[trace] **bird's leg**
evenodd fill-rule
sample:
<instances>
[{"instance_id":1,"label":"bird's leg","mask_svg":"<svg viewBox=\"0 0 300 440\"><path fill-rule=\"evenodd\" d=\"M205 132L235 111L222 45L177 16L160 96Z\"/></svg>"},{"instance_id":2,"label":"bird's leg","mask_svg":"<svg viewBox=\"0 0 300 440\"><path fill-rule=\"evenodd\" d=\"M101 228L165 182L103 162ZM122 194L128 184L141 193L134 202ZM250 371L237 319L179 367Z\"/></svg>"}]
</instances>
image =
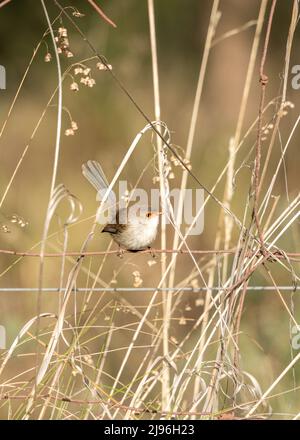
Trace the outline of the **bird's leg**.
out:
<instances>
[{"instance_id":1,"label":"bird's leg","mask_svg":"<svg viewBox=\"0 0 300 440\"><path fill-rule=\"evenodd\" d=\"M119 258L123 258L124 254L125 254L125 250L119 246L118 252L117 255Z\"/></svg>"},{"instance_id":2,"label":"bird's leg","mask_svg":"<svg viewBox=\"0 0 300 440\"><path fill-rule=\"evenodd\" d=\"M149 252L150 250L150 256L151 254L152 258L156 258L156 255L153 250L149 245L148 247Z\"/></svg>"}]
</instances>

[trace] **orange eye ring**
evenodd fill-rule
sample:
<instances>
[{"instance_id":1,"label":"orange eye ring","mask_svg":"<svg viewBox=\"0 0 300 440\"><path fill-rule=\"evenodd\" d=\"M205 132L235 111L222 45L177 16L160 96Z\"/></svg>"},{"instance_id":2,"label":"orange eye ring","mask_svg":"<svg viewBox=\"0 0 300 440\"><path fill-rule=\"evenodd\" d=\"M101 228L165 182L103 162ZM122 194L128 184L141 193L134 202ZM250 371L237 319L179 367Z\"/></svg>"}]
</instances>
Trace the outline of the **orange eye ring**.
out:
<instances>
[{"instance_id":1,"label":"orange eye ring","mask_svg":"<svg viewBox=\"0 0 300 440\"><path fill-rule=\"evenodd\" d=\"M151 217L151 212L147 212L146 217L149 218Z\"/></svg>"}]
</instances>

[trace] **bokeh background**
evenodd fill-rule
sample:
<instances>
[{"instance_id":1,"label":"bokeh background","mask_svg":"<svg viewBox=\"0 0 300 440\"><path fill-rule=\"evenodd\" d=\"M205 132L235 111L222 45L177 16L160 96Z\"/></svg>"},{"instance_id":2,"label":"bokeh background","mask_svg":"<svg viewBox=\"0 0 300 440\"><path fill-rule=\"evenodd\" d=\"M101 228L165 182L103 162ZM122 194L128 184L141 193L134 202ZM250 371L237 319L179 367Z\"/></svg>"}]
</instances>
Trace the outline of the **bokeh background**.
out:
<instances>
[{"instance_id":1,"label":"bokeh background","mask_svg":"<svg viewBox=\"0 0 300 440\"><path fill-rule=\"evenodd\" d=\"M0 140L0 192L2 196L20 158L25 154L1 209L1 226L6 225L11 232L0 231L0 248L27 251L41 240L49 194L54 154L56 126L56 98L48 110L32 140L32 133L56 85L56 70L54 58L47 64L44 59L48 52L52 53L51 40L47 37L35 56ZM79 76L73 76L79 84L79 92L71 91L72 76L67 76L63 86L63 121L58 178L80 201L83 207L82 219L88 219L69 229L68 250L79 250L89 231L97 205L94 191L81 175L81 164L89 159L99 160L108 177L112 178L131 142L146 122L107 72L96 70L96 59L85 63L90 69L96 84L91 88L79 83ZM212 4L211 0L166 0L155 1L162 117L172 133L172 142L185 150L194 96ZM228 144L235 130L255 26L251 26L246 30L221 41L211 50L204 86L191 163L193 171L208 188L213 185L228 160ZM86 1L61 1L63 5L76 7L84 16L76 21L96 48L113 67L114 72L150 118L154 119L153 90L147 2L139 0L101 0L101 7L117 25L116 30L102 20ZM273 381L291 359L289 317L275 292L248 292L242 320L242 365L255 376L263 390ZM8 88L0 91L0 120L2 126L32 55L47 26L41 5L37 0L12 1L0 10L0 64L6 67ZM292 8L292 0L278 0L265 69L268 74L267 101L278 96L282 82L285 48ZM152 286L160 280L159 256L155 265L148 266L149 256L126 256L122 259L113 254L107 260L100 278L108 282L115 278L118 286L133 286L134 272L139 270L144 286ZM26 322L36 314L36 293L2 293L0 297L0 324L6 326L8 346ZM40 260L0 255L0 287L37 287ZM260 0L222 0L220 6L222 14L215 37L257 18ZM143 139L124 170L122 178L133 186L146 166L148 166L139 186L149 189L153 186L153 149L149 133ZM274 190L274 196L280 196L278 207L280 212L287 204L287 197L293 198L299 190L299 129L297 129L287 153L288 195L283 171ZM205 212L204 234L189 239L190 246L196 249L213 249L218 219L219 207L211 200ZM193 294L186 294L178 308L172 330L177 337L183 334L199 313ZM61 57L63 68L92 56L90 49L64 18L62 23L68 30L72 58ZM251 170L246 167L238 173L232 209L241 218L249 188ZM286 96L295 104L281 123L280 134L284 144L299 113L299 92L291 88L291 75ZM274 412L287 414L299 411L299 393L295 391L278 397L271 402ZM252 85L243 133L257 116L260 89L257 64ZM279 245L288 252L299 252L299 230L295 224L281 239ZM56 286L59 281L59 261L49 258L45 267L44 286ZM299 367L288 374L275 390L279 393L299 385ZM178 282L190 273L193 266L188 256L181 256L176 275ZM59 231L69 208L62 203L52 221L51 232ZM43 294L42 311L54 311L58 308L56 294ZM90 250L105 250L111 239L98 233L89 246ZM254 129L242 148L236 164L240 164L254 143L256 133ZM280 155L280 144L277 140L266 180L267 187ZM137 293L126 294L129 301L137 306L146 305L150 295ZM291 276L278 267L274 271L278 285L292 285ZM296 30L290 66L299 64L299 31ZM62 249L63 235L61 231L48 242L47 251ZM293 303L296 321L299 316L298 292L284 296L289 306ZM262 272L256 274L250 282L255 285L269 285ZM71 127L69 113L78 126L74 136L65 136L64 131ZM27 357L17 359L12 368L16 371L30 363ZM23 228L10 221L14 214L29 223ZM46 4L53 20L58 14L58 9L48 0ZM179 184L182 170L178 167L174 169L175 178L171 183L174 187ZM99 259L86 260L85 266L97 270ZM111 357L112 372L122 355L117 353ZM172 244L173 230L168 226L168 245ZM215 192L220 199L223 195L224 183ZM83 287L88 280L85 273L79 279ZM273 107L264 120L270 120L275 111ZM122 343L126 344L126 335L120 334ZM185 325L179 325L183 315L186 319ZM161 246L159 236L154 247ZM137 363L143 353L136 354ZM253 155L246 164L252 165ZM196 187L191 179L188 186ZM72 267L72 261L68 261L68 269Z\"/></svg>"}]
</instances>

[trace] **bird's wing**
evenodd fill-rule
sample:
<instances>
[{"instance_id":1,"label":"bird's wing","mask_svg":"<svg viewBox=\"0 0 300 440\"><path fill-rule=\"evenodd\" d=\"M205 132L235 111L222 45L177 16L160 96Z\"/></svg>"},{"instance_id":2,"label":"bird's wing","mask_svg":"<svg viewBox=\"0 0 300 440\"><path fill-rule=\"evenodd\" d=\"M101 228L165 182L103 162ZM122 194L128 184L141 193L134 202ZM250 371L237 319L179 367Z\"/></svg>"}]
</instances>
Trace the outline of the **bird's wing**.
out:
<instances>
[{"instance_id":1,"label":"bird's wing","mask_svg":"<svg viewBox=\"0 0 300 440\"><path fill-rule=\"evenodd\" d=\"M117 225L109 224L107 225L103 228L101 232L107 232L112 234L116 234L118 231Z\"/></svg>"}]
</instances>

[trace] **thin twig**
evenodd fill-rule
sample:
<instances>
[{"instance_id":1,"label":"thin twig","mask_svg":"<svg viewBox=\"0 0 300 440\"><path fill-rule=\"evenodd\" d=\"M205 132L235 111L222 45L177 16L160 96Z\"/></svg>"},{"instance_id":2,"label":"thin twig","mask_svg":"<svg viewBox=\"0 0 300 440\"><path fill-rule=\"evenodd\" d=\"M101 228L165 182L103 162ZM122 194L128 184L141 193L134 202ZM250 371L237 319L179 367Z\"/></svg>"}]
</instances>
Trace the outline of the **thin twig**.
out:
<instances>
[{"instance_id":1,"label":"thin twig","mask_svg":"<svg viewBox=\"0 0 300 440\"><path fill-rule=\"evenodd\" d=\"M282 118L284 114L284 107L286 102L287 84L289 76L289 70L291 53L293 42L294 35L298 21L298 15L299 11L298 0L294 0L291 20L286 48L285 61L284 75L283 80L283 89L279 111L277 113L272 134L269 145L265 160L264 166L262 170L259 184L259 188L258 192L260 193L266 174L268 165L275 141L277 133L279 132L279 125Z\"/></svg>"},{"instance_id":2,"label":"thin twig","mask_svg":"<svg viewBox=\"0 0 300 440\"><path fill-rule=\"evenodd\" d=\"M165 253L174 254L174 253L181 254L186 254L211 255L234 254L237 250L236 248L215 250L197 250L189 249L191 250L181 249L156 249L152 248L143 250L137 252L139 255L144 254L161 254ZM90 251L82 252L78 251L56 252L50 252L42 254L45 257L53 257L74 256L87 257L91 256L114 255L122 256L124 254L129 254L133 255L135 252L126 250L107 250L105 251ZM8 250L4 249L0 249L0 254L25 257L39 257L42 255L38 252ZM282 252L282 254L279 250L275 252L276 258L285 258L285 255L289 257L294 258L300 257L300 252ZM253 256L256 252L249 252L245 255L249 257Z\"/></svg>"},{"instance_id":3,"label":"thin twig","mask_svg":"<svg viewBox=\"0 0 300 440\"><path fill-rule=\"evenodd\" d=\"M90 4L100 16L101 18L113 27L116 28L117 26L102 10L94 1L95 0L87 0Z\"/></svg>"},{"instance_id":4,"label":"thin twig","mask_svg":"<svg viewBox=\"0 0 300 440\"><path fill-rule=\"evenodd\" d=\"M154 0L148 0L148 6L149 28L152 63L154 105L155 121L160 122L161 120L160 90L159 85L158 60L157 53L156 30L154 4ZM156 135L156 147L158 160L160 195L160 201L163 214L161 220L161 247L162 249L166 248L167 241L166 234L166 211L168 192L165 170L164 145L160 136ZM163 352L166 359L169 357L169 337L170 317L172 296L166 292L162 293L163 299L162 304L164 320L163 329ZM169 365L166 361L162 383L162 405L163 409L167 410L167 402L169 397L170 379L170 370ZM161 263L161 271L162 277L166 270L166 254L162 252ZM164 281L162 287L166 287L166 281ZM160 126L157 130L161 131Z\"/></svg>"},{"instance_id":5,"label":"thin twig","mask_svg":"<svg viewBox=\"0 0 300 440\"><path fill-rule=\"evenodd\" d=\"M260 174L261 152L262 125L263 123L262 119L265 97L265 92L266 86L268 82L268 77L264 71L268 47L273 18L277 0L273 0L272 3L270 12L268 22L264 45L263 52L261 60L259 73L260 73L261 92L259 108L258 123L258 127L256 149L256 153L254 175L254 203L253 214L255 221L260 242L262 249L264 249L264 242L263 233L261 228L259 219L258 214L258 205L260 185Z\"/></svg>"},{"instance_id":6,"label":"thin twig","mask_svg":"<svg viewBox=\"0 0 300 440\"><path fill-rule=\"evenodd\" d=\"M44 255L49 225L52 217L51 210L51 206L55 192L55 188L58 168L60 149L60 144L62 113L62 75L60 61L52 25L44 0L41 0L41 3L47 23L51 37L55 54L57 73L58 87L58 91L57 106L58 104L56 134L53 166L50 191L46 215L44 223L41 246L40 256L39 275L38 279L39 287L39 292L37 300L37 316L40 317L41 303L41 297L43 284L44 268ZM34 383L30 399L26 408L26 412L24 418L28 419L35 401L38 383L37 378L40 349L39 344L37 345L36 362L36 374L34 379ZM40 319L38 317L36 329L36 338L39 339L40 323Z\"/></svg>"},{"instance_id":7,"label":"thin twig","mask_svg":"<svg viewBox=\"0 0 300 440\"><path fill-rule=\"evenodd\" d=\"M187 411L171 412L165 412L161 410L152 409L148 408L137 408L119 404L114 402L114 404L97 400L93 400L75 399L67 397L61 397L56 400L68 403L81 404L90 404L94 405L105 404L113 408L118 408L123 409L127 411L135 412L139 414L145 413L167 415L165 414L176 416L192 415L205 416L217 416L217 414L201 412L191 412ZM6 395L0 396L0 400L26 400L30 397L27 395L21 395L11 396L8 394L4 394ZM42 399L53 399L55 398L48 393L38 396L38 397Z\"/></svg>"},{"instance_id":8,"label":"thin twig","mask_svg":"<svg viewBox=\"0 0 300 440\"><path fill-rule=\"evenodd\" d=\"M0 8L4 7L4 6L10 2L12 1L10 0L3 0L0 4Z\"/></svg>"}]
</instances>

